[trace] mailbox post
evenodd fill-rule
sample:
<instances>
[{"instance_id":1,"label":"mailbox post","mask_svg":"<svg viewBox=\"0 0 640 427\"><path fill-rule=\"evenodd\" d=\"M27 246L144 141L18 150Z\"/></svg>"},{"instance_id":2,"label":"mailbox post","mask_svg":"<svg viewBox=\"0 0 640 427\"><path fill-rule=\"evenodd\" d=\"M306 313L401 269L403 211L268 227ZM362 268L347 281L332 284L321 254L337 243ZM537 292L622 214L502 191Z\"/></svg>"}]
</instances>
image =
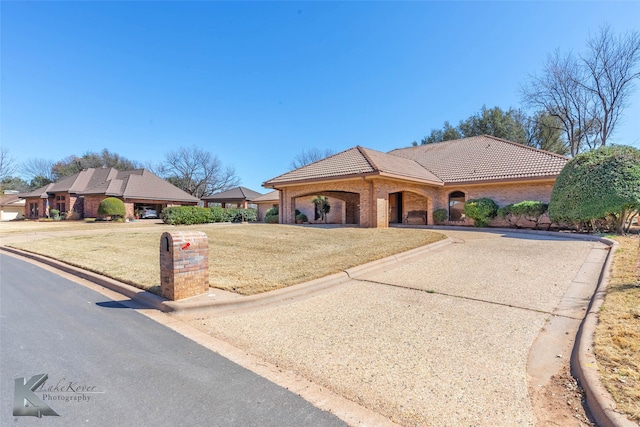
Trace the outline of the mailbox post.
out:
<instances>
[{"instance_id":1,"label":"mailbox post","mask_svg":"<svg viewBox=\"0 0 640 427\"><path fill-rule=\"evenodd\" d=\"M177 232L166 232L161 235L160 243L161 296L170 300L178 300L198 295L207 292L209 284L208 267L208 243L207 236L204 232L194 231L179 231Z\"/></svg>"}]
</instances>

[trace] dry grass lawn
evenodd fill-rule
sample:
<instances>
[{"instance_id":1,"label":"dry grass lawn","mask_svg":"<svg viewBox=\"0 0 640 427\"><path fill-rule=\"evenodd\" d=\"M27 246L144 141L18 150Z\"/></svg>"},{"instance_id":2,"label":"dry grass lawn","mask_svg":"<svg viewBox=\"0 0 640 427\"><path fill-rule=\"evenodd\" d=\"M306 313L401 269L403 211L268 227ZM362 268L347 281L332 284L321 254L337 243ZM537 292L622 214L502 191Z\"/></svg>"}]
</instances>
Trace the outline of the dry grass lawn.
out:
<instances>
[{"instance_id":1,"label":"dry grass lawn","mask_svg":"<svg viewBox=\"0 0 640 427\"><path fill-rule=\"evenodd\" d=\"M106 221L86 222L82 220L72 221L40 221L24 220L22 221L9 221L0 223L0 232L4 235L9 235L31 233L54 232L70 231L71 232L79 231L102 230L129 228L137 228L143 226L152 225L160 220L154 220L134 221L127 223L112 222Z\"/></svg>"},{"instance_id":2,"label":"dry grass lawn","mask_svg":"<svg viewBox=\"0 0 640 427\"><path fill-rule=\"evenodd\" d=\"M640 422L640 236L614 237L620 244L614 258L610 281L605 300L599 315L599 322L595 335L595 353L599 364L603 382L616 401L618 410L625 413L636 422Z\"/></svg>"},{"instance_id":3,"label":"dry grass lawn","mask_svg":"<svg viewBox=\"0 0 640 427\"><path fill-rule=\"evenodd\" d=\"M168 227L173 230L199 230L207 233L210 251L209 260L210 286L247 295L268 291L315 279L394 254L441 240L445 236L428 230L393 228L385 229L335 228L258 224L237 225L205 225L185 227ZM159 291L159 238L167 226L150 227L92 234L60 236L39 240L10 243L11 246L52 257L154 292Z\"/></svg>"}]
</instances>

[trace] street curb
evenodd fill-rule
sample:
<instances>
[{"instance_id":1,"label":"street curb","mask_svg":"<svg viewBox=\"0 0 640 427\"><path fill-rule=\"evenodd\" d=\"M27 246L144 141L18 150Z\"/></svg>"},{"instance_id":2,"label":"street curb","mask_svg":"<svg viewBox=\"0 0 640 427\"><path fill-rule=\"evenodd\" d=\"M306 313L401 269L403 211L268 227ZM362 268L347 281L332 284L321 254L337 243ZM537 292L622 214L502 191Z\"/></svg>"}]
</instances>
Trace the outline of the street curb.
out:
<instances>
[{"instance_id":1,"label":"street curb","mask_svg":"<svg viewBox=\"0 0 640 427\"><path fill-rule=\"evenodd\" d=\"M358 266L318 279L260 294L223 301L165 301L164 305L170 308L172 314L181 314L196 311L218 312L236 310L251 307L257 307L282 302L293 299L310 296L346 282L370 271L402 262L407 259L425 254L452 243L453 239L447 238L436 242L398 254L387 257Z\"/></svg>"},{"instance_id":2,"label":"street curb","mask_svg":"<svg viewBox=\"0 0 640 427\"><path fill-rule=\"evenodd\" d=\"M145 306L178 315L197 311L218 312L237 310L246 308L262 306L313 295L346 282L361 275L380 268L403 262L410 258L422 255L453 243L453 239L447 238L442 240L398 254L387 257L358 266L318 279L260 294L219 301L196 301L188 299L180 301L170 301L160 296L110 278L71 265L45 256L14 248L4 246L0 246L1 250L38 261L120 293Z\"/></svg>"},{"instance_id":3,"label":"street curb","mask_svg":"<svg viewBox=\"0 0 640 427\"><path fill-rule=\"evenodd\" d=\"M586 314L579 328L571 359L571 374L577 378L585 393L586 404L597 425L603 427L638 427L636 423L630 420L623 414L616 411L616 403L601 381L598 365L593 351L595 330L598 323L598 313L604 301L609 281L612 262L616 250L619 244L614 239L600 238L602 243L609 245L610 249L600 275L598 287L592 298Z\"/></svg>"},{"instance_id":4,"label":"street curb","mask_svg":"<svg viewBox=\"0 0 640 427\"><path fill-rule=\"evenodd\" d=\"M0 250L9 253L34 260L73 275L89 281L124 295L133 301L149 308L153 308L165 312L168 311L164 305L165 299L159 296L135 287L93 272L85 270L57 260L41 255L5 246L0 246Z\"/></svg>"}]
</instances>

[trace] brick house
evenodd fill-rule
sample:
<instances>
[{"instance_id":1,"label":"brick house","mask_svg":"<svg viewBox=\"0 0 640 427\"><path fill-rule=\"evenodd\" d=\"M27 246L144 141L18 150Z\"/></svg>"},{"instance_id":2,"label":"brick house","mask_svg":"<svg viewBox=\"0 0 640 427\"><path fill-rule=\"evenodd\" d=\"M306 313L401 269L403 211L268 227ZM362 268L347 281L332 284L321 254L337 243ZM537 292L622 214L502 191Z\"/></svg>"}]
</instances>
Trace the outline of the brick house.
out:
<instances>
[{"instance_id":1,"label":"brick house","mask_svg":"<svg viewBox=\"0 0 640 427\"><path fill-rule=\"evenodd\" d=\"M297 208L311 219L317 217L311 200L317 195L328 196L331 207L327 222L342 224L358 224L362 227L387 227L393 223L416 224L433 224L433 210L447 209L449 225L473 225L473 220L464 216L464 204L466 200L487 197L493 199L499 206L530 200L548 203L555 179L569 159L562 156L498 138L487 135L393 150L385 153L358 146L268 180L262 186L279 190L280 223L294 223Z\"/></svg>"},{"instance_id":2,"label":"brick house","mask_svg":"<svg viewBox=\"0 0 640 427\"><path fill-rule=\"evenodd\" d=\"M245 187L239 186L226 191L221 192L208 196L202 198L202 199L206 206L214 206L219 205L224 208L230 207L234 207L246 209L250 208L255 208L253 200L263 195L262 194Z\"/></svg>"},{"instance_id":3,"label":"brick house","mask_svg":"<svg viewBox=\"0 0 640 427\"><path fill-rule=\"evenodd\" d=\"M67 177L31 192L21 195L25 200L25 217L30 218L42 218L48 216L48 209L55 209L69 217L85 218L98 217L98 207L101 201L108 197L115 197L124 201L126 212L126 217L133 218L137 210L144 207L155 210L159 213L164 207L186 205L197 205L199 200L145 169L140 169L125 171L120 171L114 168L89 168L71 176Z\"/></svg>"}]
</instances>

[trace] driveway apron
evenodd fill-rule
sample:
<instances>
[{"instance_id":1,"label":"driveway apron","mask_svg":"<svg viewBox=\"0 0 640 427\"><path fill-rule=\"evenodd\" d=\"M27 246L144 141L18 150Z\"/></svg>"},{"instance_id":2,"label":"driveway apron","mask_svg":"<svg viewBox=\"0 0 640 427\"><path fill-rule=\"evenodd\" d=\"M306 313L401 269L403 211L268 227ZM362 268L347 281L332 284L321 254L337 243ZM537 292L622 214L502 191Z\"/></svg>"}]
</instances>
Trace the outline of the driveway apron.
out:
<instances>
[{"instance_id":1,"label":"driveway apron","mask_svg":"<svg viewBox=\"0 0 640 427\"><path fill-rule=\"evenodd\" d=\"M606 246L601 243L546 236L501 232L443 231L456 242L437 251L361 275L344 286L311 298L247 312L227 313L191 320L193 325L286 369L292 370L402 425L460 426L533 426L535 422L527 387L527 360L530 349L542 329L554 316L554 312L577 275L592 249Z\"/></svg>"}]
</instances>

